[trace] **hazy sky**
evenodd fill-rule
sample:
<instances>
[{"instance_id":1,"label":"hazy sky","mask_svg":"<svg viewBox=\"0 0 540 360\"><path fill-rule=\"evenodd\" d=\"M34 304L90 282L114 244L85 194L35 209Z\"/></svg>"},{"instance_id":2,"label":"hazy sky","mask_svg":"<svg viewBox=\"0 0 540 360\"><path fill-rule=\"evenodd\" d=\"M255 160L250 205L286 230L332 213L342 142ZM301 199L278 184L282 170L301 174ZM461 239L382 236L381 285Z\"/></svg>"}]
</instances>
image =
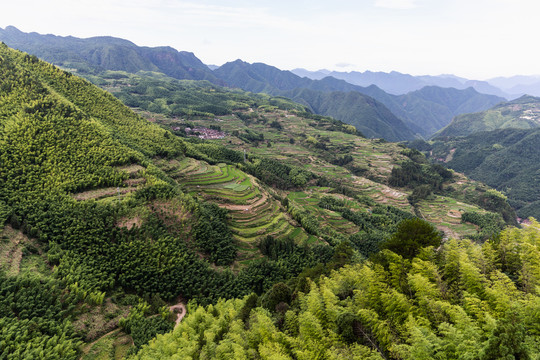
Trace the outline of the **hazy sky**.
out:
<instances>
[{"instance_id":1,"label":"hazy sky","mask_svg":"<svg viewBox=\"0 0 540 360\"><path fill-rule=\"evenodd\" d=\"M470 78L483 79L490 77L520 74L540 74L540 45L538 39L540 32L540 2L533 0L301 0L222 0L183 1L176 0L4 0L0 14L0 27L14 25L23 31L82 37L108 35L125 38L139 45L151 46L168 45L180 50L191 51L205 63L218 65L240 58L249 62L263 62L284 69L299 67L315 70L323 68L344 71L397 71L416 75L450 73Z\"/></svg>"}]
</instances>

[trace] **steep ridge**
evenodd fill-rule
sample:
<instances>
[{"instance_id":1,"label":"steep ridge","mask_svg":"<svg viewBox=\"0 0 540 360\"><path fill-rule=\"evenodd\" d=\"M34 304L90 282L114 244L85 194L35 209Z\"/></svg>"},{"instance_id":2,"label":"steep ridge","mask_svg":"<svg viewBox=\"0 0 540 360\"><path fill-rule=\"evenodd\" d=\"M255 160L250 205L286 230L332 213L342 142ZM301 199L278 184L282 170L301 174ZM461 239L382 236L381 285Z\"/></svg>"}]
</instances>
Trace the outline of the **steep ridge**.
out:
<instances>
[{"instance_id":1,"label":"steep ridge","mask_svg":"<svg viewBox=\"0 0 540 360\"><path fill-rule=\"evenodd\" d=\"M506 99L497 96L481 94L470 87L462 90L432 86L427 86L419 90L402 95L389 94L374 85L362 87L328 76L318 80L297 77L291 72L281 70L261 63L249 64L237 59L235 62L227 63L213 72L228 84L248 91L263 92L287 96L312 108L316 113L334 117L345 122L357 126L359 130L369 129L366 134L380 134L381 129L391 125L398 135L391 133L383 137L390 140L395 139L411 138L411 132L424 137L428 137L449 123L455 115L484 110ZM379 115L380 125L371 116L365 119L348 112L352 105L360 114L373 113L373 109L369 109L363 104L370 101L356 94L351 96L350 92L354 92L372 97L383 104L403 122L386 115ZM331 104L320 110L318 106L322 102ZM359 102L350 102L352 96ZM381 109L380 104L374 107ZM307 93L304 89L312 90ZM375 130L378 124L379 131ZM314 91L324 92L319 94ZM333 92L332 96L327 94Z\"/></svg>"},{"instance_id":2,"label":"steep ridge","mask_svg":"<svg viewBox=\"0 0 540 360\"><path fill-rule=\"evenodd\" d=\"M215 70L214 73L229 85L253 92L264 92L275 95L285 96L305 105L315 113L332 117L352 125L369 137L380 137L392 141L400 141L415 138L413 134L402 121L392 114L384 105L373 99L356 91L356 87L343 81L331 78L315 81L305 78L301 78L288 71L283 71L271 66L261 63L249 64L240 60L228 63Z\"/></svg>"},{"instance_id":3,"label":"steep ridge","mask_svg":"<svg viewBox=\"0 0 540 360\"><path fill-rule=\"evenodd\" d=\"M409 127L419 129L421 135L428 138L437 131L448 125L453 118L460 114L475 112L487 109L505 100L506 99L497 96L481 94L471 87L462 90L458 90L453 88L444 88L433 86L427 86L419 90L403 95L392 97L385 102L391 111L399 117L402 118Z\"/></svg>"}]
</instances>

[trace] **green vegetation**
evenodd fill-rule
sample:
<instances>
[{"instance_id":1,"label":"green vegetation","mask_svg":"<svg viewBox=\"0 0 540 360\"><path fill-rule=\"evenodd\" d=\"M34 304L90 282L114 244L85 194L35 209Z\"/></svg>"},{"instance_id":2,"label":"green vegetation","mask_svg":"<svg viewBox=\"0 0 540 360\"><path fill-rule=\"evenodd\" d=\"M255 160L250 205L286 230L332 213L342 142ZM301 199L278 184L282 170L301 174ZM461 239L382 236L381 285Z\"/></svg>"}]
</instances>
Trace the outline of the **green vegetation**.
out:
<instances>
[{"instance_id":1,"label":"green vegetation","mask_svg":"<svg viewBox=\"0 0 540 360\"><path fill-rule=\"evenodd\" d=\"M430 246L436 248L441 245L442 236L432 225L421 219L415 218L411 219L407 219L400 222L395 233L387 240L381 244L381 249L387 249L406 259L411 259L418 255L422 248Z\"/></svg>"},{"instance_id":2,"label":"green vegetation","mask_svg":"<svg viewBox=\"0 0 540 360\"><path fill-rule=\"evenodd\" d=\"M333 117L353 126L360 132L366 136L372 138L383 138L389 141L399 141L414 139L414 133L407 127L403 121L395 116L386 106L374 99L357 91L343 92L339 91L327 92L301 88L297 89L278 93L302 104L306 104L311 110L317 114Z\"/></svg>"},{"instance_id":3,"label":"green vegetation","mask_svg":"<svg viewBox=\"0 0 540 360\"><path fill-rule=\"evenodd\" d=\"M414 133L384 105L370 96L363 93L364 88L358 87L330 78L326 81L315 81L299 77L288 71L282 71L276 68L260 63L250 64L239 60L225 64L213 72L213 73L229 85L248 91L286 97L306 106L314 113L325 116L330 116L353 126L359 131L369 137L385 138L390 141L410 140L414 138Z\"/></svg>"},{"instance_id":4,"label":"green vegetation","mask_svg":"<svg viewBox=\"0 0 540 360\"><path fill-rule=\"evenodd\" d=\"M508 201L516 211L520 218L540 217L540 203L537 199L540 195L540 186L537 177L540 170L538 142L540 138L540 130L536 129L528 130L506 129L492 131L473 134L460 138L439 138L429 143L422 143L416 142L411 144L427 154L431 153L432 160L439 162L476 180L484 182L502 192L508 197Z\"/></svg>"},{"instance_id":5,"label":"green vegetation","mask_svg":"<svg viewBox=\"0 0 540 360\"><path fill-rule=\"evenodd\" d=\"M450 124L436 133L433 137L448 137L465 136L480 132L511 128L516 129L531 129L539 127L538 121L540 113L540 99L530 96L525 95L515 100L501 103L491 109L481 112L461 115L454 118Z\"/></svg>"},{"instance_id":6,"label":"green vegetation","mask_svg":"<svg viewBox=\"0 0 540 360\"><path fill-rule=\"evenodd\" d=\"M379 92L367 95L372 96L383 103L397 116L402 119L411 130L416 131L425 138L429 138L435 133L449 124L453 118L462 114L484 111L505 100L506 99L497 96L482 94L471 87L463 90L459 90L451 87L426 86L419 90L413 91L403 95L391 95Z\"/></svg>"},{"instance_id":7,"label":"green vegetation","mask_svg":"<svg viewBox=\"0 0 540 360\"><path fill-rule=\"evenodd\" d=\"M190 118L198 116L205 116L209 117L227 115L240 110L274 108L292 110L305 111L304 107L287 99L260 94L252 94L239 90L229 89L215 85L207 81L199 81L177 80L158 73L142 72L135 74L117 71L105 71L86 77L91 81L111 92L125 104L131 107L140 109L173 117L183 117Z\"/></svg>"},{"instance_id":8,"label":"green vegetation","mask_svg":"<svg viewBox=\"0 0 540 360\"><path fill-rule=\"evenodd\" d=\"M438 251L433 247L423 247L412 259L387 250L382 251L375 260L346 266L328 276L295 279L283 284L277 284L262 297L251 296L236 300L222 301L208 307L192 306L180 326L171 333L158 337L140 351L133 359L223 358L328 359L358 358L365 359L435 359L439 358L470 359L536 359L540 350L537 315L540 301L537 291L540 270L536 260L539 255L540 223L523 230L506 229L498 239L480 245L467 241L449 240Z\"/></svg>"},{"instance_id":9,"label":"green vegetation","mask_svg":"<svg viewBox=\"0 0 540 360\"><path fill-rule=\"evenodd\" d=\"M295 337L312 322L312 315L301 315L303 298L329 277L353 267L360 272L380 271L384 280L377 283L402 304L375 305L378 317L391 324L395 338L406 339L405 318L391 318L391 309L413 309L403 300L416 291L406 286L416 258L446 269L446 259L431 250L418 250L442 230L456 238L479 231L499 242L494 225L501 227L502 219L464 201L470 197L490 211L507 208L505 196L426 162L420 153L396 144L361 137L355 128L333 119L307 113L304 107L282 99L224 90L204 83L182 83L148 73L134 76L110 72L101 84L118 94L133 81L141 81L149 103L158 104L178 91L179 98L193 94L183 105L186 110L214 102L230 106L221 116L216 109L175 116L164 107L158 112L141 111L151 122L129 110L114 96L67 72L0 45L0 303L0 352L8 358L112 359L136 355L152 338L165 339L173 328L174 310L188 303L189 312L199 312L198 324L205 326L206 311L196 305L209 306L210 319L221 316L221 306L235 304L220 322L223 330L204 333L190 349L215 354L202 347L218 345L238 316L238 331L249 329L253 312L269 315L264 328L279 330L281 338ZM480 261L477 253L471 257L485 265L486 274L497 266L520 286L536 288L513 255L504 259ZM354 322L362 304L340 319L338 337L328 336L333 351L348 353L339 335L354 343ZM378 345L376 349L364 341L353 346L361 354L394 354L388 343L371 335L366 339ZM320 347L306 336L306 341L282 348L284 356L300 345L308 358ZM188 135L187 127L226 133L213 141ZM453 281L441 298L463 308L455 296ZM346 289L337 293L345 308L358 289ZM508 314L499 329L514 327L514 318ZM480 280L484 290L474 293L483 301L490 285ZM411 245L408 254L394 244L406 240ZM437 226L437 231L413 215L414 211ZM490 351L504 340L492 335ZM333 331L330 317L326 315L324 332ZM407 198L413 195L421 199L412 207ZM474 245L464 240L468 257ZM331 301L334 288L322 291ZM384 325L374 324L365 331L373 332ZM433 195L421 195L426 185ZM279 354L278 348L269 348L268 353ZM402 312L416 317L421 312ZM382 250L383 244L397 252ZM230 345L240 353L244 347ZM238 104L244 98L248 108ZM501 254L515 254L518 248Z\"/></svg>"},{"instance_id":10,"label":"green vegetation","mask_svg":"<svg viewBox=\"0 0 540 360\"><path fill-rule=\"evenodd\" d=\"M39 292L43 281L53 281L44 287L53 290L43 310L37 304L35 309L51 316L39 331L24 330L34 328L33 315L28 318L10 303L18 299L6 295L6 313L2 313L3 331L15 334L2 343L2 353L31 358L40 353L52 358L76 358L79 354L78 332L69 327L69 322L85 315L81 305L100 306L111 292L124 291L143 296L171 300L181 295L187 299L195 298L204 303L268 289L274 282L287 279L302 271L304 267L325 260L320 253L304 247L300 256L253 262L237 274L213 269L208 262L198 256L197 250L207 254L215 264L227 264L234 260L236 249L225 221L225 213L213 205L202 203L182 191L175 181L152 162L157 156L181 161L187 153L216 162L211 156L226 157L235 154L218 147L187 144L167 131L138 117L113 97L84 81L39 60L1 45L0 116L0 211L3 228L6 220L14 230L20 229L31 241L6 233L6 261L2 261L10 275L19 276L20 269L27 269L29 259L39 260L35 264L39 269L40 249L46 252L46 262L56 267L51 279L50 269L43 280L31 279L27 284L28 291ZM135 336L139 345L153 335L145 333ZM238 194L250 187L249 182L230 190ZM116 187L117 191L92 194L91 192ZM162 326L152 322L148 327L164 331ZM263 171L256 163L248 169ZM12 292L15 287L6 285L6 291ZM196 219L192 228L189 219ZM55 303L67 308L57 309Z\"/></svg>"},{"instance_id":11,"label":"green vegetation","mask_svg":"<svg viewBox=\"0 0 540 360\"><path fill-rule=\"evenodd\" d=\"M160 47L154 48L140 47L127 40L106 36L83 39L70 36L66 37L47 35L42 35L35 33L24 33L12 26L8 26L4 29L0 29L0 40L13 48L33 54L46 61L52 63L90 75L105 70L127 71L135 73L141 70L161 72L175 78L185 79L218 81L210 69L191 53L185 51L180 52L170 47Z\"/></svg>"}]
</instances>

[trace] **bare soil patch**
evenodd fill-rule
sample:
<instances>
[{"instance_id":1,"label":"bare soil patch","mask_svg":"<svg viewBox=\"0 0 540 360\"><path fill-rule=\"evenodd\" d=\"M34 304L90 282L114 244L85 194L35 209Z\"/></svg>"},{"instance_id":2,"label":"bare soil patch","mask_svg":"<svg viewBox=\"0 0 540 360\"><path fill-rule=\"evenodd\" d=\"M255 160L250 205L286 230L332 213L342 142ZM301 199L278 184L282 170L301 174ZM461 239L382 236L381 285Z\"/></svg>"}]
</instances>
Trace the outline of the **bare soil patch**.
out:
<instances>
[{"instance_id":1,"label":"bare soil patch","mask_svg":"<svg viewBox=\"0 0 540 360\"><path fill-rule=\"evenodd\" d=\"M120 227L124 227L128 229L129 230L133 228L134 227L139 228L142 224L142 219L138 216L136 216L132 218L122 218L117 222L117 226Z\"/></svg>"}]
</instances>

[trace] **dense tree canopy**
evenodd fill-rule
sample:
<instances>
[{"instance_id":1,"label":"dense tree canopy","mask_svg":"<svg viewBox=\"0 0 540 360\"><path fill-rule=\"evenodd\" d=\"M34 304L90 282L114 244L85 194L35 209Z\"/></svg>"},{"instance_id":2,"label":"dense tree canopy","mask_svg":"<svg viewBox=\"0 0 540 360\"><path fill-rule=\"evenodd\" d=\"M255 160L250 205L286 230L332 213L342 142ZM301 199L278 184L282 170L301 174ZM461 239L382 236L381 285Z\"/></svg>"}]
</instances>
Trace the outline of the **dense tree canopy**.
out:
<instances>
[{"instance_id":1,"label":"dense tree canopy","mask_svg":"<svg viewBox=\"0 0 540 360\"><path fill-rule=\"evenodd\" d=\"M137 354L133 359L188 359L194 357L206 358L287 359L535 359L540 351L540 339L538 335L538 315L540 303L537 291L540 279L538 264L540 237L539 224L534 222L532 226L524 230L512 229L504 230L499 239L480 245L467 241L448 240L439 250L429 246L419 251L416 256L408 259L386 249L380 255L382 263L369 261L344 267L317 281L308 281L307 286L288 295L290 287L285 284L277 285L261 298L261 307L253 307L253 297L219 302L206 308L193 306L180 326L171 333L159 336ZM278 301L283 304L271 307Z\"/></svg>"}]
</instances>

